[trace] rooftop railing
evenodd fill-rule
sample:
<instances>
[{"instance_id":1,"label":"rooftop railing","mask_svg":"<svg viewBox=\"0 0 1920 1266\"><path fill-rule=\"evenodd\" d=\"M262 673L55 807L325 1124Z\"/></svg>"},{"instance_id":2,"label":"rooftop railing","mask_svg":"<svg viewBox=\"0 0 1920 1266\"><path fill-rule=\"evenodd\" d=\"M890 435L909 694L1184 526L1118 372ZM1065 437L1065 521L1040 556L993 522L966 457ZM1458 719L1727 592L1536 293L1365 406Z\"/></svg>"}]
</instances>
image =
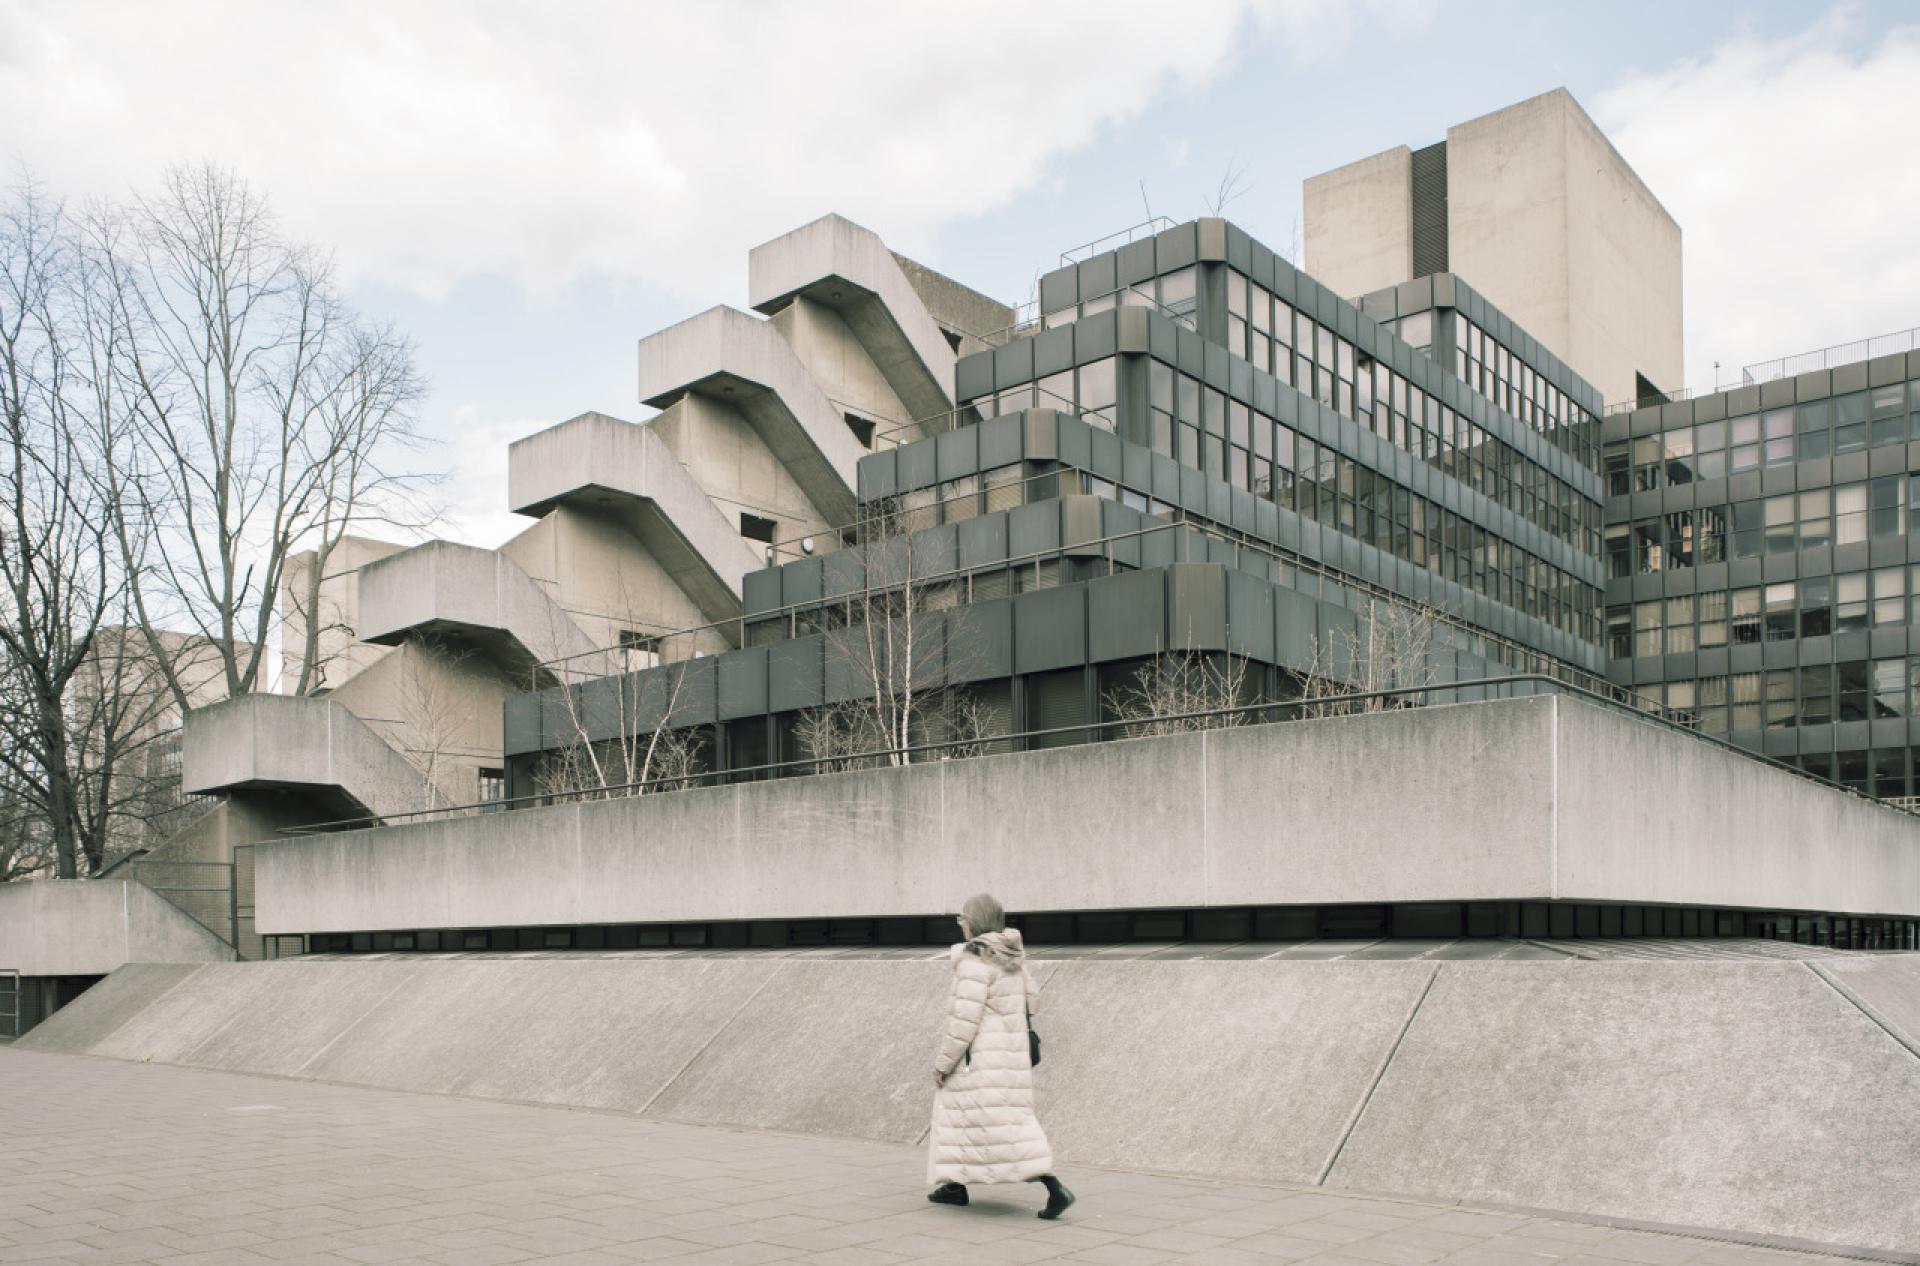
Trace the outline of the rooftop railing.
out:
<instances>
[{"instance_id":1,"label":"rooftop railing","mask_svg":"<svg viewBox=\"0 0 1920 1266\"><path fill-rule=\"evenodd\" d=\"M1756 384L1876 358L1885 355L1920 350L1920 326L1746 366L1742 372L1742 385Z\"/></svg>"},{"instance_id":2,"label":"rooftop railing","mask_svg":"<svg viewBox=\"0 0 1920 1266\"><path fill-rule=\"evenodd\" d=\"M1061 266L1068 266L1142 239L1152 237L1175 226L1175 222L1166 216L1153 216L1139 223L1111 233L1061 253Z\"/></svg>"}]
</instances>

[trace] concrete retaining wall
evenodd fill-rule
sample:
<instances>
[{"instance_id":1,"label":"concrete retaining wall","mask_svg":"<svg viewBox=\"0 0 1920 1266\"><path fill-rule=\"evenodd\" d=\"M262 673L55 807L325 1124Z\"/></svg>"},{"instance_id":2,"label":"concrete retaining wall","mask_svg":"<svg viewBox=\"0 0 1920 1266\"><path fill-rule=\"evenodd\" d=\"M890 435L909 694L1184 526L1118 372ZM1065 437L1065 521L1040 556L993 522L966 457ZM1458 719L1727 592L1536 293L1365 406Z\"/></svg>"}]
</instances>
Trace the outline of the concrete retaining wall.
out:
<instances>
[{"instance_id":1,"label":"concrete retaining wall","mask_svg":"<svg viewBox=\"0 0 1920 1266\"><path fill-rule=\"evenodd\" d=\"M1176 736L588 803L278 842L258 848L259 927L281 933L598 923L936 915L983 887L1021 911L1473 900L1664 902L1891 915L1920 914L1920 820L1607 709L1565 698L1537 697Z\"/></svg>"},{"instance_id":2,"label":"concrete retaining wall","mask_svg":"<svg viewBox=\"0 0 1920 1266\"><path fill-rule=\"evenodd\" d=\"M232 959L232 950L211 933L141 883L124 880L45 880L0 885L0 969L12 969L24 977L104 975L131 962L214 962Z\"/></svg>"},{"instance_id":3,"label":"concrete retaining wall","mask_svg":"<svg viewBox=\"0 0 1920 1266\"><path fill-rule=\"evenodd\" d=\"M1041 1108L1062 1165L1099 1164L1468 1199L1891 1249L1920 1245L1919 1057L1854 1001L1869 996L1891 1011L1920 999L1920 956L1835 960L1833 980L1795 962L1342 963L1069 961L1043 964ZM663 1119L917 1142L927 1122L927 1076L948 972L944 962L744 956L692 958L341 960L126 969L42 1025L21 1046L422 1091L622 1110Z\"/></svg>"}]
</instances>

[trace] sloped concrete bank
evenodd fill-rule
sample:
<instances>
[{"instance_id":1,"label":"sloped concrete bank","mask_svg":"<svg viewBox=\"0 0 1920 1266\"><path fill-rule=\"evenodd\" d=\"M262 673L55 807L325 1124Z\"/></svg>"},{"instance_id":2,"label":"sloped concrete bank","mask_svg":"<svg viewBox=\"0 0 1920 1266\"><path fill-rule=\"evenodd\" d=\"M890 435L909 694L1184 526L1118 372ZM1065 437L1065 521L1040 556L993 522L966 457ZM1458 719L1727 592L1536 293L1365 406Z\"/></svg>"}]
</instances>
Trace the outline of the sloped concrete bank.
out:
<instances>
[{"instance_id":1,"label":"sloped concrete bank","mask_svg":"<svg viewBox=\"0 0 1920 1266\"><path fill-rule=\"evenodd\" d=\"M1920 1057L1912 1041L1920 1004L1920 955L1807 962L1159 962L1078 960L1038 963L1047 1058L1039 1074L1043 1115L1061 1161L1480 1201L1891 1250L1920 1249ZM946 983L943 961L740 958L440 959L127 966L41 1026L20 1047L401 1089L619 1110L654 1118L915 1143L923 1135L930 1091L926 1075Z\"/></svg>"}]
</instances>

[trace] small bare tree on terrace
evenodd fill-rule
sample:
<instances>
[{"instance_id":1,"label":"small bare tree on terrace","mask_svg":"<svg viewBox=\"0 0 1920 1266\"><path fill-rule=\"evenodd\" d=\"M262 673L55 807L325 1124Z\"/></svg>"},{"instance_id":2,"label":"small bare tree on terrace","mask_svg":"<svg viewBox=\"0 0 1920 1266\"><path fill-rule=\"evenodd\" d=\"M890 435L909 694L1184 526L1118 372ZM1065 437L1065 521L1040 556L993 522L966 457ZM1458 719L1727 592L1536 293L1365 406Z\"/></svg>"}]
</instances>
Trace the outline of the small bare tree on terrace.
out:
<instances>
[{"instance_id":1,"label":"small bare tree on terrace","mask_svg":"<svg viewBox=\"0 0 1920 1266\"><path fill-rule=\"evenodd\" d=\"M1315 639L1303 690L1306 715L1319 717L1379 712L1426 703L1426 696L1417 692L1433 684L1436 677L1434 657L1440 620L1433 608L1371 597L1358 612L1355 631L1336 630L1330 639ZM1372 694L1370 698L1354 700L1339 697L1358 694ZM1392 695L1373 694L1384 691L1406 691L1411 693Z\"/></svg>"},{"instance_id":2,"label":"small bare tree on terrace","mask_svg":"<svg viewBox=\"0 0 1920 1266\"><path fill-rule=\"evenodd\" d=\"M1247 702L1248 662L1244 656L1214 655L1192 651L1161 652L1139 667L1130 680L1103 693L1104 710L1115 720L1127 723L1116 730L1125 737L1149 737L1244 725L1248 714L1236 712L1211 716L1189 715L1232 708Z\"/></svg>"}]
</instances>

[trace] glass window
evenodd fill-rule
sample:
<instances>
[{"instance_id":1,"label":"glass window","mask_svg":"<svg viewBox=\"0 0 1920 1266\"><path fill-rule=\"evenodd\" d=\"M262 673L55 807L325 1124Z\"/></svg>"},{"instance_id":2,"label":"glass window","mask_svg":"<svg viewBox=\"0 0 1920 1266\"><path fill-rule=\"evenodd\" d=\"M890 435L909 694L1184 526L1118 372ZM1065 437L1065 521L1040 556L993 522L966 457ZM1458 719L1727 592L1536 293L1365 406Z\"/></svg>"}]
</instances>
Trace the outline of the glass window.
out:
<instances>
[{"instance_id":1,"label":"glass window","mask_svg":"<svg viewBox=\"0 0 1920 1266\"><path fill-rule=\"evenodd\" d=\"M1229 400L1227 405L1229 442L1244 447L1251 447L1250 422L1251 415L1247 406L1236 400Z\"/></svg>"},{"instance_id":2,"label":"glass window","mask_svg":"<svg viewBox=\"0 0 1920 1266\"><path fill-rule=\"evenodd\" d=\"M1629 658L1633 653L1633 607L1624 604L1606 608L1606 635L1609 657L1619 659Z\"/></svg>"},{"instance_id":3,"label":"glass window","mask_svg":"<svg viewBox=\"0 0 1920 1266\"><path fill-rule=\"evenodd\" d=\"M1790 408L1770 411L1763 416L1763 431L1765 439L1765 465L1772 467L1791 463L1794 458L1794 411Z\"/></svg>"},{"instance_id":4,"label":"glass window","mask_svg":"<svg viewBox=\"0 0 1920 1266\"><path fill-rule=\"evenodd\" d=\"M1699 479L1722 478L1727 473L1726 452L1727 425L1724 420L1696 425L1694 432L1695 448L1694 467Z\"/></svg>"},{"instance_id":5,"label":"glass window","mask_svg":"<svg viewBox=\"0 0 1920 1266\"><path fill-rule=\"evenodd\" d=\"M1714 590L1697 595L1698 630L1698 647L1703 650L1724 647L1727 643L1727 592L1720 590Z\"/></svg>"},{"instance_id":6,"label":"glass window","mask_svg":"<svg viewBox=\"0 0 1920 1266\"><path fill-rule=\"evenodd\" d=\"M1835 664L1834 673L1836 689L1836 718L1841 722L1865 720L1869 718L1869 665L1864 659Z\"/></svg>"},{"instance_id":7,"label":"glass window","mask_svg":"<svg viewBox=\"0 0 1920 1266\"><path fill-rule=\"evenodd\" d=\"M1695 650L1694 599L1692 595L1667 597L1665 614L1666 630L1666 654L1690 654Z\"/></svg>"},{"instance_id":8,"label":"glass window","mask_svg":"<svg viewBox=\"0 0 1920 1266\"><path fill-rule=\"evenodd\" d=\"M1176 376L1176 417L1180 422L1195 425L1200 422L1200 386L1197 380L1185 374L1181 374Z\"/></svg>"},{"instance_id":9,"label":"glass window","mask_svg":"<svg viewBox=\"0 0 1920 1266\"><path fill-rule=\"evenodd\" d=\"M1791 669L1770 671L1764 675L1765 707L1764 723L1768 729L1790 728L1796 723L1795 694L1796 672Z\"/></svg>"},{"instance_id":10,"label":"glass window","mask_svg":"<svg viewBox=\"0 0 1920 1266\"><path fill-rule=\"evenodd\" d=\"M1733 529L1733 542L1732 557L1736 559L1758 557L1761 551L1762 539L1762 503L1756 500L1735 503L1732 507Z\"/></svg>"},{"instance_id":11,"label":"glass window","mask_svg":"<svg viewBox=\"0 0 1920 1266\"><path fill-rule=\"evenodd\" d=\"M1815 459L1827 457L1831 450L1830 426L1831 410L1830 400L1800 404L1797 410L1797 424L1799 444L1799 456L1803 459Z\"/></svg>"},{"instance_id":12,"label":"glass window","mask_svg":"<svg viewBox=\"0 0 1920 1266\"><path fill-rule=\"evenodd\" d=\"M1667 431L1664 436L1664 456L1667 482L1671 485L1682 485L1692 482L1694 478L1693 458L1694 448L1694 433L1691 427Z\"/></svg>"},{"instance_id":13,"label":"glass window","mask_svg":"<svg viewBox=\"0 0 1920 1266\"><path fill-rule=\"evenodd\" d=\"M1667 516L1665 541L1666 545L1666 565L1668 569L1688 568L1694 565L1693 511L1680 511Z\"/></svg>"},{"instance_id":14,"label":"glass window","mask_svg":"<svg viewBox=\"0 0 1920 1266\"><path fill-rule=\"evenodd\" d=\"M1191 313L1197 305L1196 292L1196 268L1189 267L1163 275L1159 279L1159 302L1179 316Z\"/></svg>"},{"instance_id":15,"label":"glass window","mask_svg":"<svg viewBox=\"0 0 1920 1266\"><path fill-rule=\"evenodd\" d=\"M1791 494L1767 498L1764 503L1766 554L1776 555L1793 552L1795 546L1795 515L1794 498Z\"/></svg>"},{"instance_id":16,"label":"glass window","mask_svg":"<svg viewBox=\"0 0 1920 1266\"><path fill-rule=\"evenodd\" d=\"M1906 404L1906 387L1902 382L1874 388L1870 393L1869 407L1871 426L1871 443L1876 446L1897 442L1904 442L1907 437Z\"/></svg>"},{"instance_id":17,"label":"glass window","mask_svg":"<svg viewBox=\"0 0 1920 1266\"><path fill-rule=\"evenodd\" d=\"M1905 592L1906 569L1902 567L1880 568L1871 573L1872 601L1872 624L1877 627L1905 624L1906 609Z\"/></svg>"},{"instance_id":18,"label":"glass window","mask_svg":"<svg viewBox=\"0 0 1920 1266\"><path fill-rule=\"evenodd\" d=\"M1796 635L1796 609L1795 605L1796 587L1793 581L1768 585L1765 589L1765 635L1767 640L1791 641Z\"/></svg>"},{"instance_id":19,"label":"glass window","mask_svg":"<svg viewBox=\"0 0 1920 1266\"><path fill-rule=\"evenodd\" d=\"M1868 396L1866 392L1857 392L1835 398L1834 403L1835 418L1833 447L1835 453L1854 451L1868 447Z\"/></svg>"},{"instance_id":20,"label":"glass window","mask_svg":"<svg viewBox=\"0 0 1920 1266\"><path fill-rule=\"evenodd\" d=\"M1643 436L1632 441L1634 489L1639 492L1655 490L1662 486L1661 469L1662 442L1659 436Z\"/></svg>"},{"instance_id":21,"label":"glass window","mask_svg":"<svg viewBox=\"0 0 1920 1266\"><path fill-rule=\"evenodd\" d=\"M1078 405L1084 411L1098 413L1106 419L1107 428L1112 430L1112 407L1116 401L1116 358L1107 357L1079 367L1079 385Z\"/></svg>"},{"instance_id":22,"label":"glass window","mask_svg":"<svg viewBox=\"0 0 1920 1266\"><path fill-rule=\"evenodd\" d=\"M1801 721L1803 725L1815 725L1830 724L1833 718L1832 699L1832 665L1817 664L1804 666L1800 670Z\"/></svg>"},{"instance_id":23,"label":"glass window","mask_svg":"<svg viewBox=\"0 0 1920 1266\"><path fill-rule=\"evenodd\" d=\"M1905 656L1873 661L1871 668L1872 714L1875 719L1883 719L1907 715L1907 661Z\"/></svg>"},{"instance_id":24,"label":"glass window","mask_svg":"<svg viewBox=\"0 0 1920 1266\"><path fill-rule=\"evenodd\" d=\"M1872 479L1869 484L1869 520L1870 534L1875 537L1891 537L1903 534L1906 526L1905 497L1908 480L1903 474Z\"/></svg>"},{"instance_id":25,"label":"glass window","mask_svg":"<svg viewBox=\"0 0 1920 1266\"><path fill-rule=\"evenodd\" d=\"M1799 546L1804 550L1831 544L1831 489L1821 488L1800 493L1798 497L1799 519Z\"/></svg>"},{"instance_id":26,"label":"glass window","mask_svg":"<svg viewBox=\"0 0 1920 1266\"><path fill-rule=\"evenodd\" d=\"M1604 528L1607 578L1618 578L1633 574L1630 524L1615 524Z\"/></svg>"},{"instance_id":27,"label":"glass window","mask_svg":"<svg viewBox=\"0 0 1920 1266\"><path fill-rule=\"evenodd\" d=\"M1624 442L1607 445L1604 458L1606 496L1613 497L1628 495L1631 491L1631 465L1628 445Z\"/></svg>"},{"instance_id":28,"label":"glass window","mask_svg":"<svg viewBox=\"0 0 1920 1266\"><path fill-rule=\"evenodd\" d=\"M1698 702L1702 732L1724 735L1728 730L1727 707L1730 691L1728 677L1718 676L1699 680Z\"/></svg>"},{"instance_id":29,"label":"glass window","mask_svg":"<svg viewBox=\"0 0 1920 1266\"><path fill-rule=\"evenodd\" d=\"M1218 390L1206 389L1203 394L1204 410L1203 428L1210 436L1224 436L1226 432L1226 397Z\"/></svg>"},{"instance_id":30,"label":"glass window","mask_svg":"<svg viewBox=\"0 0 1920 1266\"><path fill-rule=\"evenodd\" d=\"M1637 571L1642 574L1658 572L1663 569L1662 523L1659 518L1636 521L1633 525L1634 546Z\"/></svg>"},{"instance_id":31,"label":"glass window","mask_svg":"<svg viewBox=\"0 0 1920 1266\"><path fill-rule=\"evenodd\" d=\"M1756 586L1731 591L1732 622L1731 627L1732 641L1735 645L1758 644L1761 640L1761 592Z\"/></svg>"},{"instance_id":32,"label":"glass window","mask_svg":"<svg viewBox=\"0 0 1920 1266\"><path fill-rule=\"evenodd\" d=\"M1841 633L1862 631L1868 627L1868 580L1866 572L1858 572L1834 576L1835 597L1835 631Z\"/></svg>"},{"instance_id":33,"label":"glass window","mask_svg":"<svg viewBox=\"0 0 1920 1266\"><path fill-rule=\"evenodd\" d=\"M1656 656L1662 653L1662 604L1657 600L1635 604L1634 611L1635 643L1634 648L1636 656L1645 657Z\"/></svg>"},{"instance_id":34,"label":"glass window","mask_svg":"<svg viewBox=\"0 0 1920 1266\"><path fill-rule=\"evenodd\" d=\"M1827 636L1832 632L1832 578L1828 576L1803 578L1799 583L1800 625L1801 637Z\"/></svg>"},{"instance_id":35,"label":"glass window","mask_svg":"<svg viewBox=\"0 0 1920 1266\"><path fill-rule=\"evenodd\" d=\"M1852 544L1867 540L1867 490L1865 484L1856 483L1834 487L1835 525L1834 542L1838 545Z\"/></svg>"},{"instance_id":36,"label":"glass window","mask_svg":"<svg viewBox=\"0 0 1920 1266\"><path fill-rule=\"evenodd\" d=\"M1761 696L1762 684L1762 674L1755 672L1734 674L1731 678L1732 708L1732 728L1736 731L1759 730L1762 726Z\"/></svg>"},{"instance_id":37,"label":"glass window","mask_svg":"<svg viewBox=\"0 0 1920 1266\"><path fill-rule=\"evenodd\" d=\"M1735 473L1758 468L1760 461L1760 421L1757 415L1749 415L1744 417L1732 419L1730 424L1732 439L1732 456L1729 469Z\"/></svg>"}]
</instances>

